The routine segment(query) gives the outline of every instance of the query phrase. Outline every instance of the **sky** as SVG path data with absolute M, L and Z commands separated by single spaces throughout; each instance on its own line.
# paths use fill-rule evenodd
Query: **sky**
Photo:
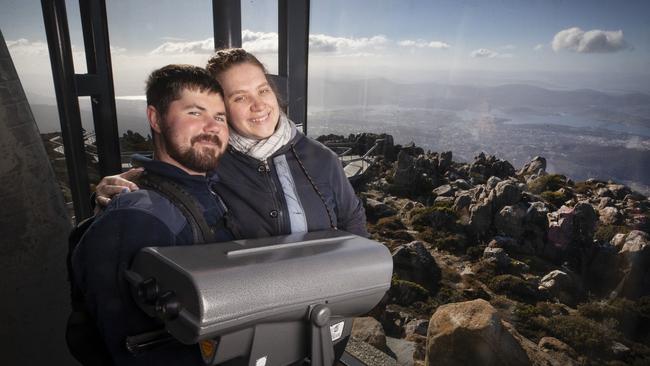
M 311 0 L 309 68 L 310 78 L 357 79 L 381 77 L 401 82 L 422 82 L 429 81 L 462 84 L 493 85 L 522 82 L 553 88 L 575 89 L 588 88 L 617 92 L 650 91 L 650 0 L 609 1 L 522 0 Z M 117 96 L 141 95 L 146 75 L 155 68 L 174 62 L 204 65 L 212 50 L 212 10 L 210 1 L 135 0 L 110 0 L 107 5 L 115 87 Z M 28 95 L 52 96 L 51 73 L 39 0 L 0 0 L 0 27 Z M 242 0 L 242 22 L 244 46 L 263 60 L 272 72 L 277 70 L 277 0 Z M 83 46 L 77 1 L 66 1 L 77 73 L 85 72 Z

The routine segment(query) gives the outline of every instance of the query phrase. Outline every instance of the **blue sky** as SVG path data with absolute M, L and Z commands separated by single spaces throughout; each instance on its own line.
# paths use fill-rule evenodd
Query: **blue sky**
M 406 82 L 431 81 L 497 84 L 511 82 L 530 82 L 549 87 L 647 91 L 650 78 L 650 0 L 617 1 L 503 0 L 488 1 L 376 0 L 311 0 L 311 45 L 309 70 L 312 78 L 351 78 L 384 77 Z M 138 0 L 134 1 L 107 1 L 116 88 L 118 94 L 137 94 L 147 73 L 155 68 L 171 62 L 203 64 L 211 52 L 211 1 Z M 0 27 L 27 89 L 34 88 L 35 93 L 44 94 L 50 78 L 40 4 L 38 0 L 1 0 Z M 242 0 L 245 46 L 260 56 L 272 71 L 276 69 L 277 29 L 277 1 Z M 80 26 L 76 1 L 67 1 L 77 72 L 84 72 Z

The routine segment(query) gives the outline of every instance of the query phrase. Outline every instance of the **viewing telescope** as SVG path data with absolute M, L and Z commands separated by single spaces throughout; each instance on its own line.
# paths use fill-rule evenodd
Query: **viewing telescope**
M 162 320 L 165 326 L 164 333 L 185 344 L 199 343 L 205 365 L 230 364 L 244 364 L 254 366 L 287 365 L 307 360 L 314 366 L 331 366 L 335 360 L 333 345 L 350 336 L 353 317 L 367 313 L 378 303 L 390 287 L 392 272 L 392 258 L 387 248 L 380 243 L 341 231 L 323 231 L 266 238 L 177 247 L 150 247 L 142 249 L 135 257 L 132 267 L 126 273 L 136 304 L 150 316 Z M 145 334 L 127 339 L 127 346 L 133 353 L 163 341 L 158 338 Z

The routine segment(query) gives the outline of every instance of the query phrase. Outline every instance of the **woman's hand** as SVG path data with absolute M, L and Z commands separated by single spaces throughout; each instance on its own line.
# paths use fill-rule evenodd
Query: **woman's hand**
M 112 197 L 121 193 L 139 190 L 139 187 L 131 181 L 136 178 L 143 172 L 143 168 L 134 168 L 136 169 L 131 169 L 118 175 L 108 176 L 104 177 L 99 183 L 96 188 L 96 194 L 95 201 L 98 206 L 104 207 L 108 205 Z

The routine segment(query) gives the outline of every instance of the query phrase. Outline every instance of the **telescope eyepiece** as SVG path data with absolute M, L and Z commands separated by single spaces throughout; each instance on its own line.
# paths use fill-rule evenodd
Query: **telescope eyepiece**
M 151 305 L 155 304 L 159 294 L 159 287 L 156 280 L 153 278 L 148 278 L 140 283 L 137 288 L 137 294 L 140 299 L 142 299 L 145 304 Z
M 181 306 L 175 293 L 171 291 L 168 291 L 161 295 L 158 299 L 155 304 L 155 310 L 158 317 L 163 320 L 172 320 L 178 317 L 181 309 Z

